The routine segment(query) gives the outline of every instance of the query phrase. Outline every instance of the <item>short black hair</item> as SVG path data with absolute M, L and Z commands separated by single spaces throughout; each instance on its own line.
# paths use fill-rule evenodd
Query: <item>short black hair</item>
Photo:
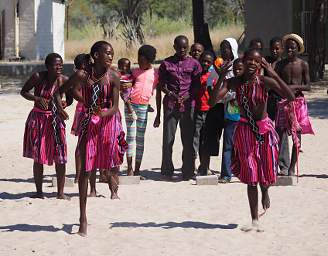
M 174 43 L 175 45 L 179 43 L 180 41 L 185 40 L 189 43 L 189 42 L 188 38 L 184 35 L 180 35 L 178 36 L 174 39 Z
M 156 48 L 152 47 L 154 46 L 148 45 L 144 45 L 140 47 L 138 51 L 138 55 L 141 56 L 145 57 L 145 58 L 148 62 L 153 63 L 156 57 Z
M 90 52 L 91 57 L 94 58 L 95 51 L 96 52 L 98 52 L 101 48 L 102 47 L 106 45 L 110 46 L 112 48 L 111 44 L 109 42 L 105 41 L 98 41 L 92 45 Z
M 279 43 L 282 45 L 283 45 L 283 41 L 281 37 L 273 37 L 270 41 L 270 47 L 274 46 L 272 45 L 278 42 Z
M 197 42 L 195 43 L 193 43 L 190 48 L 191 48 L 191 49 L 197 45 L 201 46 L 204 50 L 204 47 L 201 43 Z
M 130 64 L 131 63 L 129 59 L 127 58 L 120 58 L 118 61 L 118 66 L 120 66 L 124 64 L 126 62 L 128 62 Z
M 81 68 L 84 63 L 88 64 L 90 61 L 90 54 L 80 53 L 82 54 L 78 54 L 74 59 L 74 62 L 75 68 L 80 69 L 81 69 Z
M 47 66 L 51 65 L 51 64 L 54 60 L 58 58 L 61 59 L 62 63 L 63 61 L 62 56 L 57 53 L 51 53 L 47 55 L 45 61 L 45 65 Z
M 244 53 L 244 57 L 243 59 L 244 61 L 246 57 L 247 58 L 251 53 L 256 52 L 261 56 L 262 56 L 262 55 L 261 51 L 255 48 L 251 48 L 247 49 Z
M 243 63 L 243 59 L 242 58 L 238 58 L 234 60 L 233 65 L 234 66 L 240 63 Z
M 212 57 L 214 61 L 215 57 L 215 56 L 213 52 L 211 51 L 205 50 L 207 51 L 204 51 L 200 57 L 200 59 L 201 59 L 207 55 Z
M 251 48 L 253 44 L 260 43 L 263 48 L 264 44 L 261 38 L 255 38 L 251 40 L 249 44 L 250 49 Z

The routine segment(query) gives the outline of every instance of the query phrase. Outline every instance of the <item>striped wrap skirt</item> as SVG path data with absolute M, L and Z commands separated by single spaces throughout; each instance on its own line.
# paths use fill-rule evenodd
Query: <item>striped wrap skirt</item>
M 125 134 L 121 122 L 121 116 L 120 111 L 111 116 L 101 117 L 92 115 L 86 129 L 86 133 L 82 136 L 80 136 L 80 142 L 85 139 L 86 155 L 85 165 L 85 169 L 87 172 L 94 171 L 100 169 L 110 170 L 115 167 L 119 167 L 123 162 L 124 155 L 126 151 L 128 146 L 125 140 Z M 81 134 L 81 130 L 79 133 Z
M 49 165 L 53 165 L 53 162 L 60 164 L 65 164 L 67 161 L 67 148 L 65 132 L 65 123 L 63 122 L 60 123 L 59 131 L 59 137 L 61 142 L 60 146 L 56 145 L 54 131 L 52 124 L 53 119 L 52 116 L 51 111 L 47 111 L 34 107 L 30 113 L 25 124 L 24 140 L 23 147 L 23 156 L 29 158 L 33 159 L 36 163 Z
M 258 184 L 265 185 L 271 185 L 275 183 L 278 169 L 279 141 L 278 135 L 271 120 L 268 117 L 257 122 L 260 134 L 262 134 L 264 138 L 263 142 L 258 142 L 255 135 L 248 122 L 245 118 L 241 118 L 236 127 L 233 139 L 234 143 L 234 152 L 232 158 L 232 171 L 235 176 L 239 178 L 242 183 L 254 186 Z

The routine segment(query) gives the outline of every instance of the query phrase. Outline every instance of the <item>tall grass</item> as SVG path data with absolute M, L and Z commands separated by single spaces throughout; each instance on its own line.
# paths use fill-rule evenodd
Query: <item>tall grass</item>
M 160 60 L 174 53 L 173 47 L 173 41 L 176 36 L 180 34 L 184 34 L 189 38 L 191 43 L 193 40 L 193 31 L 191 26 L 180 21 L 175 21 L 172 25 L 164 26 L 165 22 L 164 22 L 159 26 L 154 26 L 159 32 L 154 33 L 150 31 L 150 27 L 146 27 L 145 32 L 146 43 L 154 46 L 157 50 L 157 59 Z M 65 56 L 66 60 L 73 60 L 76 55 L 80 53 L 87 53 L 94 42 L 98 40 L 103 40 L 101 28 L 96 26 L 87 26 L 82 30 L 73 34 L 72 39 L 65 42 Z M 244 30 L 243 25 L 238 25 L 232 24 L 230 25 L 222 25 L 210 30 L 211 39 L 215 50 L 217 50 L 221 41 L 228 37 L 235 37 L 237 40 Z M 125 43 L 121 38 L 117 37 L 118 38 L 110 40 L 115 52 L 114 59 L 115 64 L 120 57 L 128 57 L 132 62 L 136 62 L 138 45 L 133 46 L 127 49 Z

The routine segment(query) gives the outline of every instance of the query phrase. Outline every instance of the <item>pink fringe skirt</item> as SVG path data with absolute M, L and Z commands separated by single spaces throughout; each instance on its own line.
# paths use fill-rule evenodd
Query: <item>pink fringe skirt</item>
M 279 138 L 271 121 L 268 117 L 257 122 L 260 132 L 264 136 L 264 140 L 262 143 L 258 142 L 250 126 L 245 118 L 241 118 L 236 127 L 234 135 L 234 153 L 232 159 L 232 173 L 239 178 L 241 182 L 250 185 L 255 185 L 259 183 L 262 185 L 271 185 L 275 183 L 278 169 Z
M 23 147 L 23 156 L 29 158 L 33 159 L 36 163 L 49 165 L 53 165 L 53 162 L 61 164 L 65 164 L 67 161 L 67 149 L 65 131 L 65 123 L 61 121 L 60 128 L 60 132 L 59 136 L 62 143 L 62 150 L 59 149 L 55 142 L 54 131 L 52 124 L 53 119 L 52 116 L 51 111 L 45 111 L 38 108 L 34 107 L 30 113 L 25 124 L 24 140 Z
M 308 110 L 306 101 L 304 97 L 300 96 L 295 99 L 294 101 L 290 102 L 286 100 L 281 100 L 283 101 L 278 102 L 277 107 L 276 128 L 278 129 L 287 130 L 290 136 L 292 133 L 291 129 L 296 129 L 302 134 L 314 134 L 310 120 L 308 114 Z

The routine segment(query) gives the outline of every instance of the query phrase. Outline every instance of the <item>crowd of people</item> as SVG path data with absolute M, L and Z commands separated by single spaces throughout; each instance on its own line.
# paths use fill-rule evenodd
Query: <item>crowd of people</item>
M 23 156 L 33 159 L 33 173 L 36 186 L 35 198 L 43 198 L 42 184 L 43 176 L 43 164 L 50 165 L 55 163 L 58 182 L 58 199 L 69 199 L 63 192 L 64 188 L 67 157 L 67 149 L 64 120 L 68 118 L 65 108 L 72 104 L 74 98 L 77 102 L 71 133 L 79 138 L 75 152 L 76 174 L 75 182 L 79 184 L 80 212 L 80 223 L 79 234 L 83 236 L 87 233 L 86 205 L 89 179 L 91 188 L 90 196 L 96 196 L 96 171 L 100 170 L 100 181 L 108 183 L 112 199 L 118 199 L 119 172 L 125 156 L 127 160 L 127 175 L 139 176 L 144 150 L 144 143 L 151 97 L 156 93 L 156 115 L 153 126 L 159 128 L 162 119 L 163 132 L 161 174 L 164 180 L 173 180 L 175 168 L 172 159 L 172 150 L 178 123 L 180 128 L 182 147 L 182 178 L 187 181 L 198 175 L 209 175 L 210 156 L 218 156 L 221 138 L 223 132 L 223 148 L 219 183 L 229 183 L 233 175 L 239 178 L 241 182 L 247 184 L 247 189 L 252 221 L 251 229 L 260 230 L 258 223 L 258 183 L 262 194 L 262 205 L 264 210 L 270 208 L 269 187 L 276 182 L 277 174 L 286 175 L 295 175 L 295 168 L 300 150 L 301 134 L 313 133 L 307 113 L 306 101 L 302 92 L 310 89 L 308 64 L 298 56 L 304 51 L 303 39 L 294 33 L 280 38 L 273 38 L 270 42 L 271 55 L 263 58 L 263 42 L 259 39 L 253 39 L 244 53 L 239 52 L 237 41 L 233 38 L 227 38 L 221 42 L 218 56 L 212 51 L 207 51 L 199 42 L 189 46 L 188 37 L 181 35 L 176 37 L 174 41 L 175 54 L 162 61 L 158 69 L 152 67 L 156 57 L 156 49 L 150 45 L 142 45 L 138 51 L 138 68 L 131 68 L 131 61 L 126 58 L 119 58 L 117 68 L 112 67 L 114 50 L 110 43 L 100 40 L 92 46 L 89 54 L 80 54 L 74 59 L 75 73 L 68 78 L 62 74 L 63 62 L 62 57 L 55 53 L 49 54 L 45 61 L 46 71 L 34 73 L 22 88 L 21 95 L 26 99 L 34 102 L 34 106 L 27 119 L 25 127 Z M 120 96 L 124 103 L 124 114 L 126 125 L 126 132 L 123 128 L 119 106 Z M 288 148 L 288 134 L 293 138 L 293 152 L 290 160 Z M 200 165 L 196 168 L 195 161 L 199 156 Z

